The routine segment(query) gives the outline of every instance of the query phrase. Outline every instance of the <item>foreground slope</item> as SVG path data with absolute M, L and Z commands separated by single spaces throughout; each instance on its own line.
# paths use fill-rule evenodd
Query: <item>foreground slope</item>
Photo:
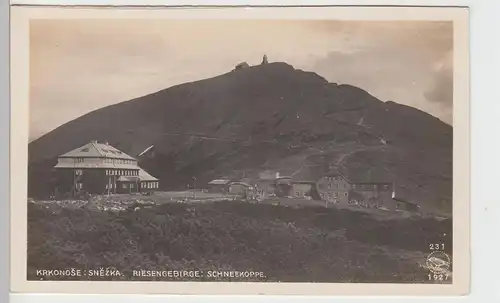
M 283 174 L 299 175 L 313 170 L 314 177 L 333 169 L 340 169 L 352 179 L 363 180 L 396 179 L 399 194 L 419 202 L 425 207 L 450 211 L 452 180 L 452 127 L 425 112 L 393 102 L 382 102 L 361 89 L 353 86 L 330 83 L 316 74 L 295 69 L 284 63 L 273 63 L 231 72 L 209 79 L 176 86 L 139 98 L 100 109 L 65 124 L 31 143 L 29 147 L 29 195 L 34 196 L 47 194 L 51 191 L 49 171 L 57 156 L 92 140 L 106 141 L 134 157 L 150 145 L 154 145 L 154 156 L 142 160 L 142 165 L 161 180 L 163 189 L 185 188 L 196 177 L 199 184 L 220 176 L 236 177 L 247 176 L 265 169 L 277 169 Z
M 199 280 L 209 281 L 220 280 L 208 277 L 207 272 L 214 270 L 263 272 L 265 276 L 256 281 L 283 282 L 434 283 L 428 279 L 429 270 L 422 267 L 429 253 L 428 248 L 430 243 L 447 243 L 445 250 L 452 257 L 451 219 L 440 221 L 429 218 L 396 219 L 379 221 L 361 213 L 353 211 L 310 207 L 302 209 L 234 201 L 190 205 L 178 203 L 169 203 L 154 207 L 120 212 L 98 211 L 87 208 L 59 206 L 55 203 L 43 204 L 28 203 L 28 251 L 27 276 L 29 280 L 40 280 L 36 274 L 39 269 L 62 269 L 67 268 L 84 269 L 115 268 L 122 272 L 122 276 L 87 277 L 45 277 L 49 280 L 59 279 L 70 280 L 167 280 L 168 278 L 132 277 L 132 270 L 200 270 L 206 273 Z M 446 280 L 438 283 L 450 283 L 451 275 Z M 241 281 L 246 279 L 236 278 L 229 281 Z

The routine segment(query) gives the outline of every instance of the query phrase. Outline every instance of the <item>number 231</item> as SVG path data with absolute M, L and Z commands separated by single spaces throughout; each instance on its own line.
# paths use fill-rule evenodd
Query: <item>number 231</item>
M 429 249 L 432 250 L 444 250 L 444 244 L 442 243 L 440 244 L 429 244 Z

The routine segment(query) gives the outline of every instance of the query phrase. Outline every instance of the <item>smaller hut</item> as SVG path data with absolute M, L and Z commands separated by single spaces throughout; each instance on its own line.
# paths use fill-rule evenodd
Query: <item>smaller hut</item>
M 231 182 L 229 185 L 229 193 L 233 195 L 240 196 L 244 198 L 247 198 L 254 195 L 254 188 L 249 184 L 245 182 Z
M 207 188 L 209 193 L 220 193 L 227 194 L 229 191 L 231 181 L 227 179 L 216 179 L 214 180 L 213 180 L 208 183 L 208 188 Z
M 237 64 L 234 69 L 234 71 L 248 68 L 250 67 L 248 63 L 246 62 L 242 62 L 238 64 Z

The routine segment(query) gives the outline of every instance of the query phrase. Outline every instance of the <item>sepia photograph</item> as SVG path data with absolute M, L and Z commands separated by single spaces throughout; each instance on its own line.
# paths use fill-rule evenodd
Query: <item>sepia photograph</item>
M 370 8 L 272 9 L 141 9 L 13 8 L 13 48 L 17 47 L 13 67 L 13 111 L 17 111 L 12 136 L 18 147 L 11 159 L 15 180 L 12 194 L 13 254 L 13 279 L 38 290 L 76 282 L 130 286 L 121 282 L 147 282 L 159 292 L 166 281 L 174 294 L 185 285 L 184 292 L 210 292 L 204 285 L 222 288 L 242 284 L 241 292 L 272 293 L 273 284 L 287 294 L 305 284 L 337 289 L 344 285 L 382 287 L 418 286 L 422 289 L 466 294 L 469 280 L 468 202 L 468 54 L 467 9 Z M 79 292 L 83 284 L 73 284 Z

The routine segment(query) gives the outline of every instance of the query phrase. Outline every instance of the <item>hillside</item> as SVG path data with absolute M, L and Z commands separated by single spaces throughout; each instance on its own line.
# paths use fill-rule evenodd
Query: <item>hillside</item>
M 44 277 L 49 280 L 59 279 L 70 280 L 162 280 L 162 278 L 149 278 L 132 277 L 131 272 L 138 269 L 172 270 L 239 270 L 263 272 L 265 276 L 256 281 L 286 282 L 434 283 L 428 279 L 429 270 L 423 268 L 430 243 L 447 243 L 446 253 L 452 256 L 451 220 L 440 221 L 429 218 L 392 219 L 380 221 L 355 211 L 311 207 L 302 209 L 235 201 L 193 204 L 170 203 L 134 211 L 113 212 L 109 211 L 96 211 L 83 207 L 60 206 L 55 203 L 28 204 L 28 249 L 27 276 L 29 280 L 39 280 L 37 268 L 73 268 L 77 269 L 116 268 L 124 274 L 119 277 Z M 205 275 L 200 281 L 215 281 Z M 239 278 L 231 281 L 249 280 Z M 445 283 L 452 281 L 451 276 Z
M 141 165 L 161 180 L 163 189 L 185 188 L 195 176 L 200 184 L 216 177 L 248 175 L 266 169 L 277 169 L 283 174 L 316 173 L 338 168 L 353 179 L 395 178 L 399 193 L 426 206 L 450 210 L 449 202 L 452 192 L 452 127 L 425 112 L 393 102 L 382 102 L 360 88 L 328 82 L 316 74 L 297 70 L 285 63 L 273 63 L 230 72 L 210 79 L 179 85 L 142 97 L 99 109 L 63 125 L 29 144 L 29 196 L 47 195 L 50 168 L 57 156 L 92 140 L 106 141 L 134 157 L 150 145 L 155 145 L 154 157 L 142 160 Z

